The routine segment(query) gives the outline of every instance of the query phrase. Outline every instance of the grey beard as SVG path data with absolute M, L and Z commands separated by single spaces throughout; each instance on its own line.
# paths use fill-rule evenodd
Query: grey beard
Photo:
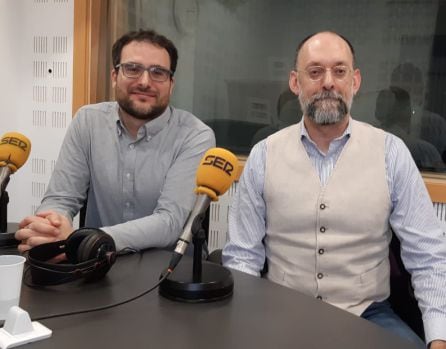
M 299 98 L 301 107 L 305 115 L 306 115 L 317 124 L 322 125 L 328 125 L 337 123 L 344 119 L 349 114 L 349 108 L 342 98 L 338 93 L 331 91 L 324 91 L 312 97 L 309 101 L 304 101 L 299 94 Z

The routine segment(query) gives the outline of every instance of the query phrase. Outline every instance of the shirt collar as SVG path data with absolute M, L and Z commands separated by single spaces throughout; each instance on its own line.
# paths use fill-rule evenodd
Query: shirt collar
M 349 117 L 349 122 L 347 127 L 341 136 L 338 137 L 333 140 L 339 140 L 344 138 L 345 137 L 350 137 L 352 129 L 352 119 L 353 118 Z M 305 138 L 311 142 L 314 143 L 312 139 L 310 137 L 304 123 L 304 119 L 302 116 L 301 125 L 301 139 L 304 138 Z

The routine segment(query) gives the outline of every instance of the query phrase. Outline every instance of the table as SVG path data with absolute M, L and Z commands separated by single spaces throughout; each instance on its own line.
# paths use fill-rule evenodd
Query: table
M 28 349 L 49 348 L 108 348 L 214 348 L 276 348 L 387 349 L 415 349 L 410 343 L 379 327 L 374 324 L 318 300 L 277 284 L 233 270 L 234 284 L 234 295 L 229 299 L 212 303 L 191 304 L 172 301 L 161 297 L 156 290 L 130 303 L 102 311 L 40 321 L 46 326 L 53 330 L 53 336 L 49 339 L 29 344 L 24 347 Z M 130 298 L 148 289 L 157 282 L 160 272 L 164 270 L 170 258 L 170 252 L 149 249 L 146 253 L 120 257 L 104 279 L 90 284 L 79 281 L 70 284 L 34 289 L 23 285 L 20 305 L 34 317 L 106 305 Z M 184 257 L 182 263 L 190 262 L 189 257 Z

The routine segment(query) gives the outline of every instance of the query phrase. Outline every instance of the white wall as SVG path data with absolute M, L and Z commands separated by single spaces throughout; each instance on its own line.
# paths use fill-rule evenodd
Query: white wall
M 21 132 L 31 140 L 32 146 L 30 157 L 25 165 L 13 175 L 7 189 L 10 199 L 8 207 L 8 221 L 17 222 L 27 215 L 33 214 L 45 191 L 66 130 L 71 120 L 72 97 L 73 35 L 73 12 L 74 0 L 0 0 L 0 59 L 2 75 L 2 81 L 0 85 L 0 131 L 1 135 L 9 131 Z

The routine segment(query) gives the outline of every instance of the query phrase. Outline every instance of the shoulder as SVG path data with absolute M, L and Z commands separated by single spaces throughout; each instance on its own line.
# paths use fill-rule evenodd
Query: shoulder
M 296 139 L 300 139 L 301 122 L 299 122 L 299 123 L 291 125 L 276 132 L 266 138 L 266 143 L 270 149 L 271 148 L 276 144 L 280 146 L 281 146 L 285 143 L 286 143 L 291 140 L 293 143 Z
M 215 135 L 212 129 L 190 112 L 170 107 L 171 113 L 168 123 L 168 125 L 165 129 L 166 133 L 164 139 L 172 144 L 177 148 L 182 150 L 189 149 L 193 150 L 195 152 L 203 152 L 210 148 L 215 147 L 216 142 Z
M 107 121 L 112 123 L 116 121 L 118 116 L 117 112 L 118 108 L 116 102 L 104 102 L 100 103 L 82 106 L 76 113 L 73 119 L 75 122 L 80 124 L 87 123 L 98 123 L 102 124 Z
M 172 111 L 172 120 L 174 124 L 181 129 L 188 129 L 194 131 L 201 132 L 205 131 L 206 132 L 212 132 L 212 129 L 197 117 L 190 112 L 172 107 L 170 107 Z
M 189 147 L 203 147 L 207 149 L 215 146 L 216 142 L 214 131 L 202 121 L 190 112 L 171 107 L 171 117 L 169 121 L 169 133 L 176 138 L 175 143 L 179 144 L 183 147 L 187 145 Z
M 387 132 L 380 128 L 374 126 L 368 123 L 353 119 L 351 119 L 352 127 L 353 130 L 360 130 L 367 133 L 376 135 L 380 135 L 382 137 L 386 137 Z

